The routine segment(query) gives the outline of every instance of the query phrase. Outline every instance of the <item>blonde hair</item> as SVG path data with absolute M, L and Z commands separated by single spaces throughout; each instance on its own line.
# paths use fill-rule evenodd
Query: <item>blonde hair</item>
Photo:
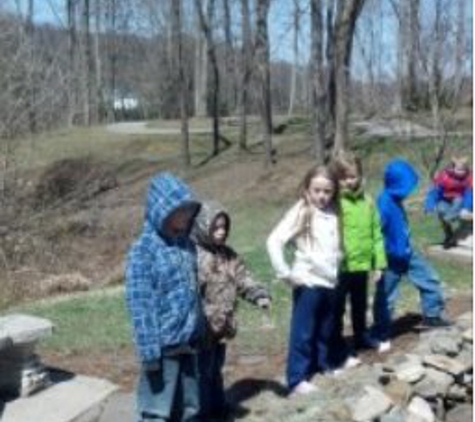
M 335 155 L 333 157 L 331 161 L 330 166 L 336 177 L 339 180 L 345 177 L 349 173 L 356 173 L 361 180 L 363 177 L 363 172 L 362 161 L 357 155 L 350 151 L 345 151 L 341 150 Z
M 320 165 L 316 165 L 308 170 L 299 186 L 299 195 L 304 203 L 303 213 L 299 219 L 299 226 L 298 233 L 303 235 L 311 239 L 312 226 L 311 228 L 312 220 L 312 212 L 311 205 L 308 201 L 306 194 L 313 179 L 317 177 L 322 177 L 330 181 L 333 185 L 334 190 L 332 200 L 330 205 L 334 208 L 338 215 L 338 204 L 337 200 L 338 194 L 338 180 L 335 175 L 335 174 L 330 166 Z

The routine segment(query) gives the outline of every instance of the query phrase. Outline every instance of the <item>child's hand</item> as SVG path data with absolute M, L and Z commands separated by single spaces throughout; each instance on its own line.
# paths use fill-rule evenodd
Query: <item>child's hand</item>
M 370 282 L 374 284 L 378 283 L 382 278 L 383 274 L 383 271 L 381 270 L 374 270 L 370 275 Z
M 266 310 L 270 309 L 271 305 L 271 300 L 268 298 L 259 298 L 257 301 L 257 306 L 261 308 L 262 309 Z

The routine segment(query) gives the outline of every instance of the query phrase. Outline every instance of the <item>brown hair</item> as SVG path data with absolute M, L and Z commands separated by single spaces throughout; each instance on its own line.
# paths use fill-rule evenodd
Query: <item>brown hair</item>
M 335 175 L 335 174 L 330 166 L 320 165 L 316 165 L 308 170 L 299 186 L 299 196 L 304 201 L 305 207 L 304 205 L 303 215 L 299 218 L 300 222 L 300 226 L 298 232 L 306 236 L 310 237 L 311 231 L 312 214 L 311 207 L 307 199 L 306 193 L 310 186 L 312 180 L 317 177 L 322 177 L 331 181 L 334 188 L 333 198 L 331 204 L 334 208 L 338 216 L 339 215 L 338 208 L 338 203 L 337 199 L 338 195 L 338 180 Z
M 349 173 L 353 172 L 357 174 L 361 180 L 363 176 L 363 169 L 361 159 L 357 155 L 350 151 L 346 151 L 341 150 L 337 154 L 333 156 L 330 166 L 336 177 L 339 180 L 345 177 Z

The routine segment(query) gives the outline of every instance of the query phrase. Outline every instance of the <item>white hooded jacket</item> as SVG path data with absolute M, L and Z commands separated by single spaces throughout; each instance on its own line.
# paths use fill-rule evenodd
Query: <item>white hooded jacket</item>
M 340 247 L 340 240 L 337 216 L 334 211 L 323 211 L 312 206 L 311 230 L 310 236 L 302 232 L 303 220 L 305 213 L 305 204 L 303 200 L 299 200 L 287 213 L 274 229 L 268 238 L 267 247 L 271 262 L 278 278 L 286 281 L 295 286 L 300 285 L 310 287 L 323 287 L 332 288 L 336 285 L 339 267 L 342 255 Z M 293 242 L 296 248 L 294 261 L 292 267 L 286 262 L 284 253 L 285 247 L 289 242 Z

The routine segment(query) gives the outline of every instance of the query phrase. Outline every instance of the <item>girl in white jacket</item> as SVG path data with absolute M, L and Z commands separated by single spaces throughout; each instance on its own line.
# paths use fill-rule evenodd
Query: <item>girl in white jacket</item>
M 328 353 L 329 344 L 333 323 L 333 309 L 334 293 L 341 257 L 339 228 L 336 202 L 337 186 L 336 179 L 326 166 L 316 166 L 309 171 L 301 184 L 299 201 L 290 209 L 270 234 L 267 243 L 268 252 L 277 277 L 285 281 L 293 287 L 293 305 L 287 367 L 287 380 L 290 391 L 295 394 L 309 394 L 317 389 L 308 381 L 317 372 L 325 372 L 331 369 Z M 291 267 L 286 261 L 284 255 L 285 246 L 291 243 L 295 246 L 295 255 Z

